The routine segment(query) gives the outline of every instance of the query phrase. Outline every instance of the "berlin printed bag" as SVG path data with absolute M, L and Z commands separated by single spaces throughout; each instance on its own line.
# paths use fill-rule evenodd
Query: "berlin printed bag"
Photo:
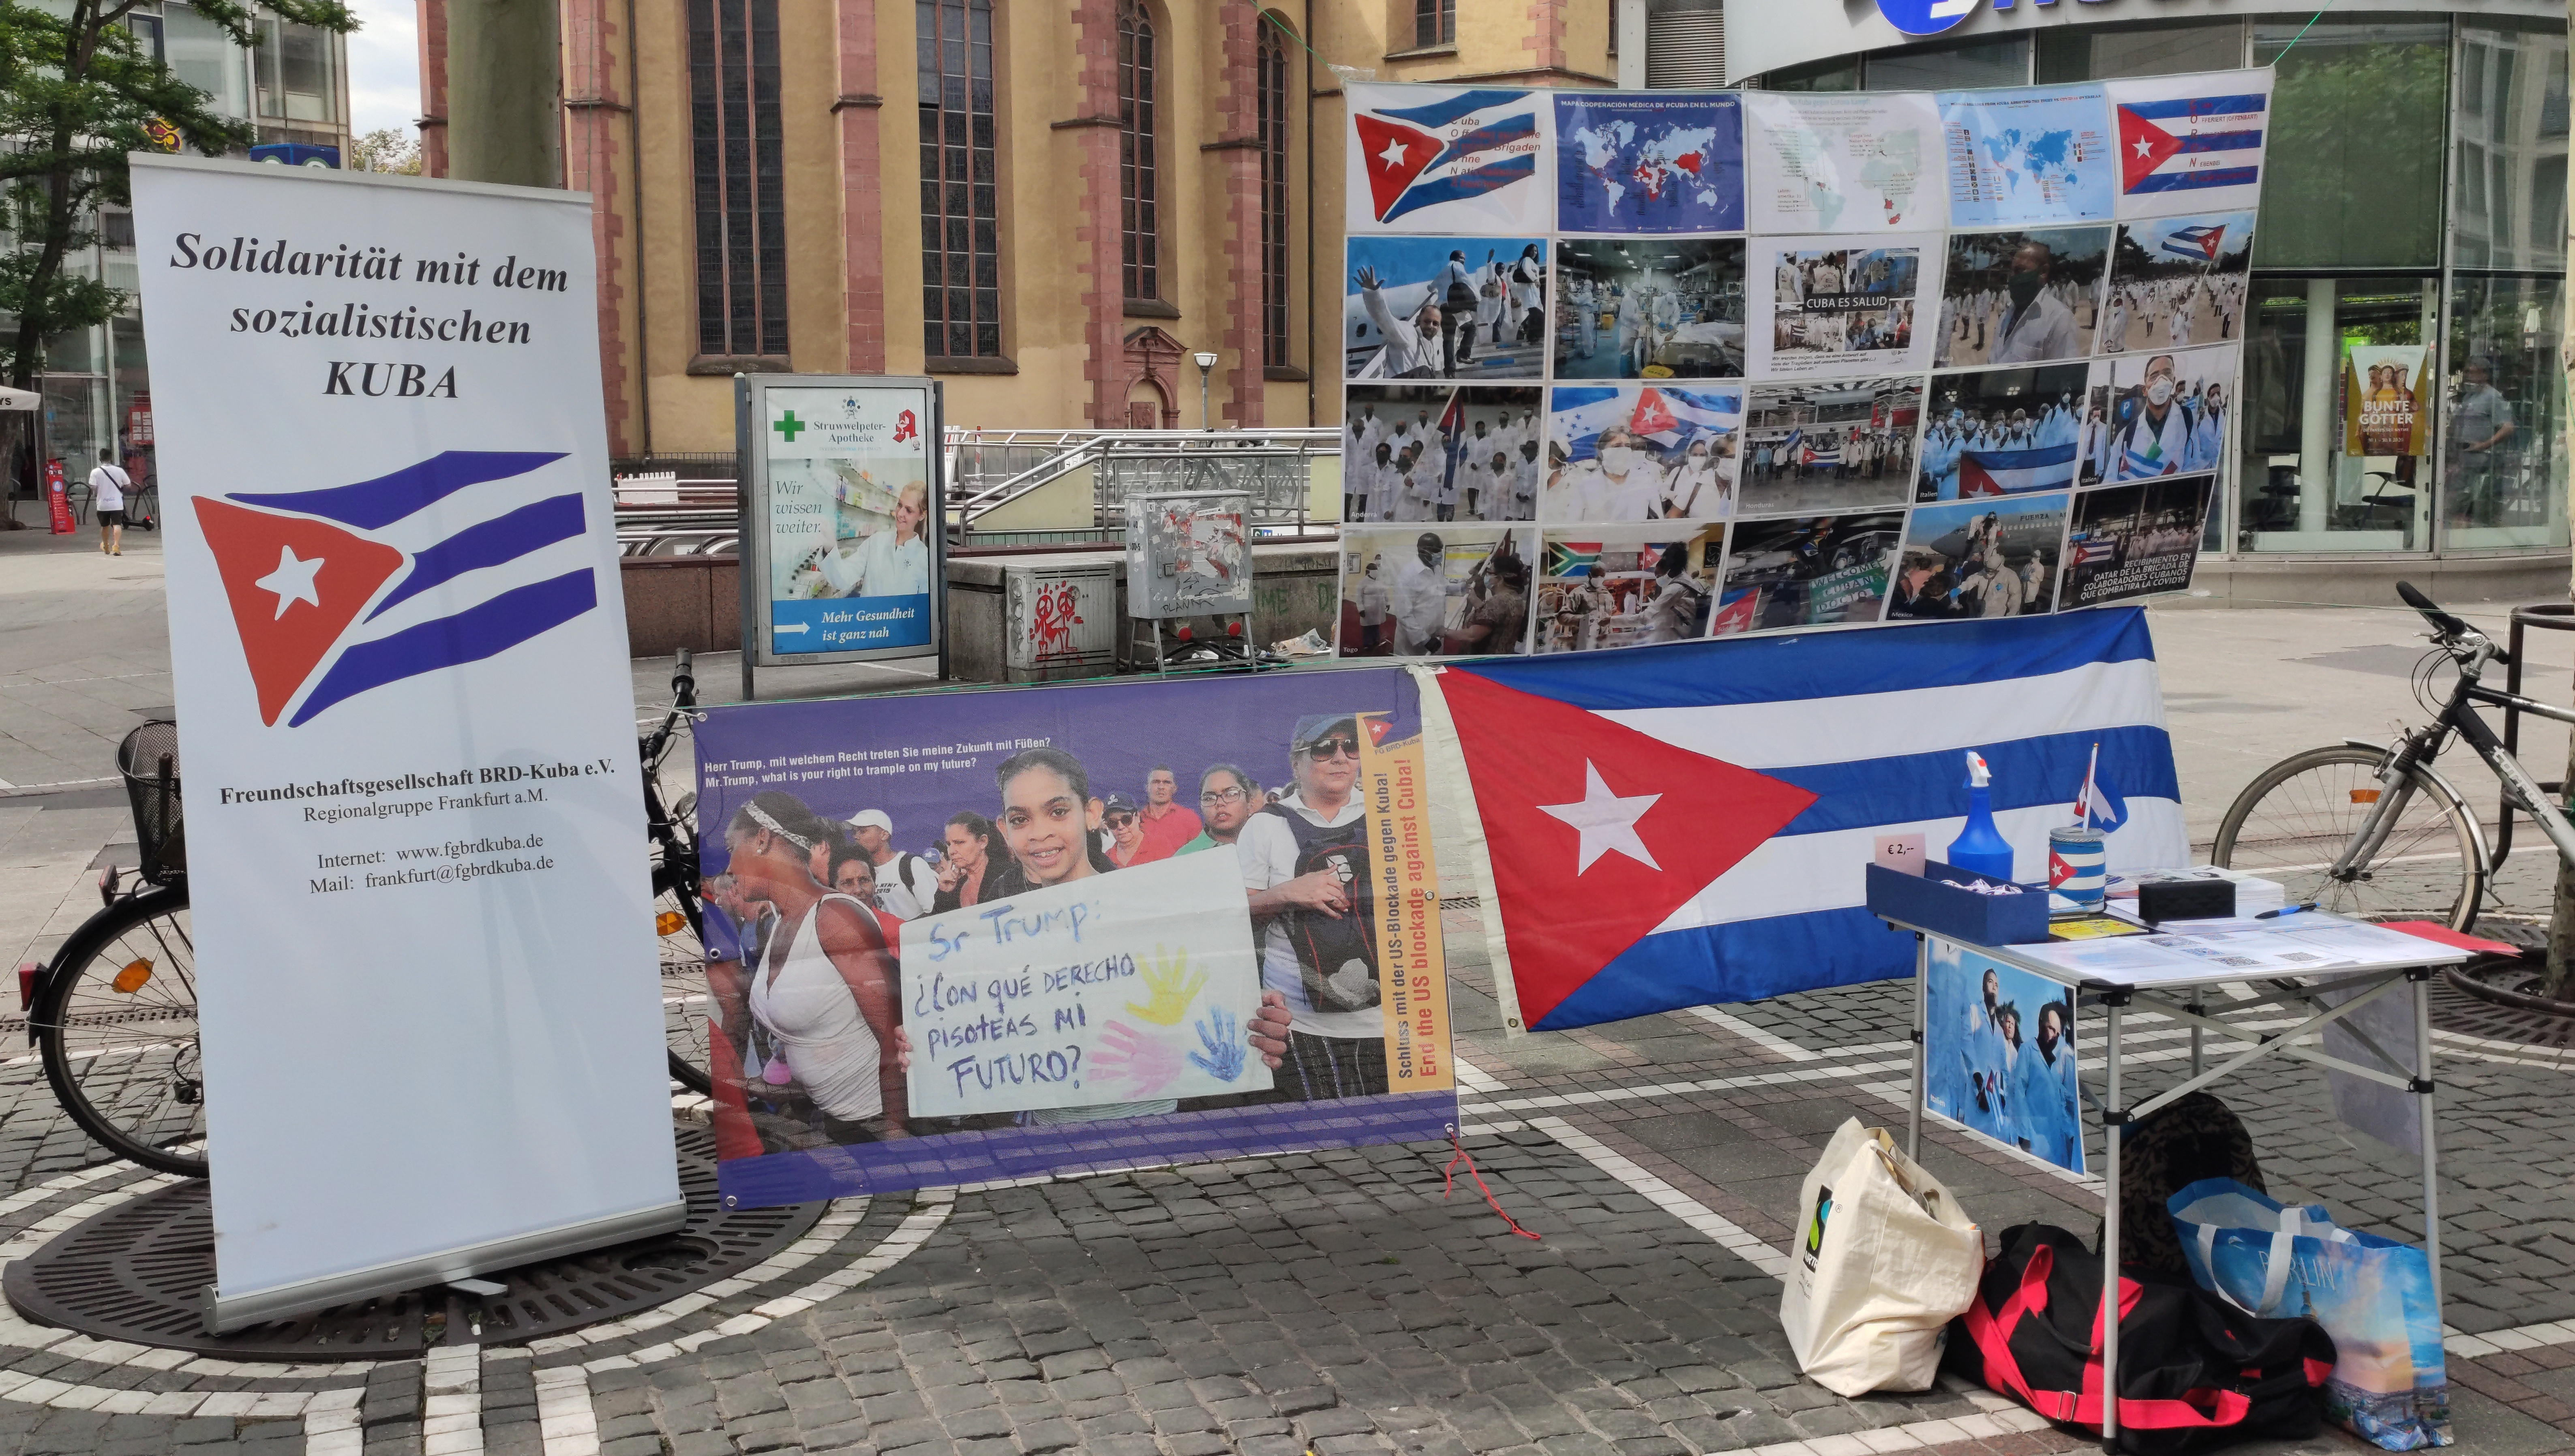
M 2338 1227 L 2322 1205 L 2286 1205 L 2229 1179 L 2196 1182 L 2173 1193 L 2169 1208 L 2194 1280 L 2232 1305 L 2256 1316 L 2305 1315 L 2322 1325 L 2339 1352 L 2323 1396 L 2326 1417 L 2386 1450 L 2405 1451 L 2452 1444 L 2441 1324 L 2428 1259 L 2421 1247 Z
M 2122 1279 L 2117 1449 L 2132 1456 L 2189 1456 L 2248 1439 L 2304 1439 L 2322 1427 L 2317 1392 L 2334 1365 L 2333 1343 L 2313 1320 L 2250 1318 L 2199 1288 Z M 2102 1416 L 2101 1259 L 2067 1229 L 2027 1223 L 2004 1230 L 2001 1255 L 1988 1263 L 1976 1297 L 1947 1340 L 1944 1365 L 2058 1422 L 2097 1434 Z

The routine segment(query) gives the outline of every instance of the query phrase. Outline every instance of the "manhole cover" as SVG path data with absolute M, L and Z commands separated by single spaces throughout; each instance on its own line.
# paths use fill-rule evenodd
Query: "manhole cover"
M 826 1203 L 727 1211 L 719 1199 L 713 1137 L 706 1128 L 683 1124 L 677 1132 L 680 1181 L 687 1206 L 686 1224 L 673 1233 L 485 1275 L 508 1290 L 487 1300 L 438 1287 L 357 1303 L 219 1336 L 205 1335 L 200 1322 L 199 1291 L 214 1278 L 210 1205 L 204 1180 L 181 1180 L 97 1213 L 0 1274 L 0 1292 L 25 1319 L 102 1338 L 250 1360 L 310 1361 L 408 1358 L 447 1338 L 510 1345 L 635 1313 L 750 1269 L 813 1227 Z

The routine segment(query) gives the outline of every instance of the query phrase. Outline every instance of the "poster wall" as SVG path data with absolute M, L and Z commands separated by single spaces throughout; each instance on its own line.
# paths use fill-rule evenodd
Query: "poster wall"
M 150 347 L 174 361 L 154 401 L 167 524 L 167 590 L 183 758 L 217 1265 L 213 1321 L 219 1329 L 653 1233 L 680 1223 L 634 714 L 603 431 L 589 205 L 564 193 L 137 154 L 132 193 Z
M 1439 1137 L 1455 1116 L 1435 867 L 1428 848 L 1417 693 L 1407 675 L 1394 670 L 750 706 L 714 709 L 698 731 L 721 1185 L 750 1205 L 1187 1158 Z
M 1345 553 L 1343 599 L 1341 656 L 1466 656 L 1659 643 L 1684 621 L 1702 636 L 2043 613 L 2187 588 L 2196 552 L 2168 547 L 2178 502 L 2206 511 L 2227 449 L 2272 74 L 2252 69 L 2101 83 L 1932 93 L 1568 92 L 1364 83 L 1351 86 L 1345 305 L 1345 521 L 1409 524 L 1413 551 Z M 1491 523 L 1536 521 L 1549 545 L 1510 585 L 1529 630 L 1393 630 L 1389 596 L 1401 556 L 1446 557 L 1453 537 L 1488 555 Z M 1574 630 L 1544 614 L 1624 600 L 1607 567 L 1580 549 L 1615 541 L 1616 571 L 1641 572 L 1624 544 L 1689 542 L 1688 562 L 1651 578 L 1651 632 Z M 2412 419 L 2407 361 L 2370 359 L 2343 384 L 2352 437 L 2394 440 Z M 2077 601 L 2064 588 L 2114 550 L 2142 563 Z M 1993 520 L 1963 531 L 1950 504 L 1983 501 Z

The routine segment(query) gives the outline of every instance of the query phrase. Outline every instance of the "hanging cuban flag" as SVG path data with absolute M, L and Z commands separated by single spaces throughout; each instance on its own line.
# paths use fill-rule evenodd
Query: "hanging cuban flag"
M 1807 440 L 1798 448 L 1798 462 L 1807 465 L 1838 465 L 1841 460 L 1841 444 L 1839 436 L 1829 436 Z
M 584 547 L 585 509 L 578 483 L 565 478 L 555 487 L 501 486 L 565 458 L 559 453 L 448 451 L 380 478 L 343 486 L 296 492 L 199 496 L 191 503 L 222 581 L 265 726 L 274 726 L 291 704 L 293 728 L 350 699 L 395 683 L 497 656 L 596 609 L 599 589 Z
M 1641 389 L 1627 426 L 1640 442 L 1667 459 L 1683 454 L 1690 442 L 1702 436 L 1719 437 L 1731 434 L 1741 425 L 1743 395 L 1738 391 L 1693 390 L 1650 386 Z
M 2046 865 L 2046 840 L 2098 744 L 2097 782 L 2124 785 L 2106 845 L 2112 872 L 2185 862 L 2188 843 L 2145 614 L 2132 608 L 1919 625 L 1900 632 L 1745 638 L 1419 671 L 1432 749 L 1470 784 L 1495 893 L 1485 930 L 1508 1030 L 1564 1029 L 1675 1009 L 1912 974 L 1915 946 L 1865 910 L 1864 872 L 1878 834 L 1919 831 L 1936 849 L 1961 831 L 1967 808 L 1961 753 L 1974 749 L 1993 767 L 1994 820 L 2033 877 Z
M 1354 84 L 1346 88 L 1351 116 L 1350 142 L 1364 165 L 1350 170 L 1347 200 L 1350 232 L 1547 230 L 1549 193 L 1543 181 L 1553 122 L 1547 91 Z
M 2159 251 L 2196 262 L 2215 263 L 2226 230 L 2223 224 L 2207 224 L 2177 228 L 2166 234 L 2161 243 Z
M 1958 458 L 1958 491 L 1959 497 L 1994 496 L 2063 489 L 2073 485 L 2077 447 L 2070 443 L 2006 451 L 1963 451 Z
M 2120 218 L 2159 216 L 2229 207 L 2252 208 L 2258 201 L 2270 86 L 2269 72 L 2146 78 L 2104 83 L 2115 111 L 2120 179 L 2117 213 Z

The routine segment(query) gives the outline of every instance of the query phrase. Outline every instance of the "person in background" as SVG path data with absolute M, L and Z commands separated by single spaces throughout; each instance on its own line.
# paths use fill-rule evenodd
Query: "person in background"
M 810 1099 L 826 1136 L 841 1144 L 905 1137 L 906 1082 L 897 1056 L 899 1004 L 896 958 L 882 928 L 868 907 L 815 881 L 811 869 L 814 850 L 829 839 L 829 824 L 789 793 L 766 789 L 748 800 L 728 824 L 724 836 L 729 873 L 744 895 L 765 898 L 781 917 L 758 962 L 749 968 L 745 1007 L 771 1051 L 764 1065 L 743 1069 L 769 1086 L 797 1084 Z
M 884 810 L 870 808 L 855 815 L 847 822 L 860 848 L 866 851 L 875 870 L 877 885 L 876 903 L 880 908 L 905 920 L 928 914 L 937 897 L 937 871 L 918 855 L 893 848 L 893 821 Z
M 973 811 L 961 811 L 948 819 L 943 832 L 947 853 L 942 868 L 942 884 L 933 907 L 934 914 L 982 903 L 999 873 L 994 859 L 995 827 L 990 820 Z
M 1374 655 L 1385 638 L 1384 631 L 1390 600 L 1388 590 L 1380 575 L 1378 558 L 1371 558 L 1364 569 L 1357 600 L 1360 628 L 1360 655 Z
M 1490 654 L 1523 652 L 1527 631 L 1526 581 L 1523 565 L 1515 558 L 1489 563 L 1489 590 L 1465 613 L 1457 629 L 1442 635 L 1443 651 L 1461 654 Z
M 1683 544 L 1670 544 L 1662 549 L 1655 562 L 1652 599 L 1643 607 L 1647 625 L 1642 641 L 1648 644 L 1679 642 L 1693 637 L 1705 593 L 1685 572 L 1689 548 Z
M 131 479 L 125 470 L 115 464 L 113 448 L 103 447 L 99 450 L 99 463 L 88 478 L 92 507 L 101 530 L 101 552 L 111 556 L 121 556 L 121 538 L 124 525 L 125 492 L 131 488 Z
M 890 946 L 899 948 L 903 919 L 888 913 L 878 904 L 874 869 L 865 851 L 849 840 L 837 838 L 831 841 L 828 878 L 824 882 L 866 905 L 876 919 Z
M 1148 773 L 1145 802 L 1140 811 L 1140 824 L 1144 837 L 1144 850 L 1139 857 L 1140 862 L 1168 858 L 1201 832 L 1202 825 L 1198 813 L 1177 801 L 1177 776 L 1170 764 L 1158 762 Z
M 2453 523 L 2495 526 L 2503 521 L 2498 486 L 2506 460 L 2499 449 L 2518 432 L 2510 403 L 2491 383 L 2492 365 L 2483 355 L 2466 360 L 2451 409 L 2447 472 Z
M 1122 793 L 1112 793 L 1102 807 L 1102 821 L 1112 838 L 1106 855 L 1115 867 L 1129 867 L 1148 858 L 1146 836 L 1136 803 Z
M 1202 832 L 1175 852 L 1184 855 L 1218 847 L 1233 847 L 1250 816 L 1264 806 L 1259 784 L 1241 767 L 1226 762 L 1210 766 L 1203 775 L 1200 802 L 1206 825 Z

